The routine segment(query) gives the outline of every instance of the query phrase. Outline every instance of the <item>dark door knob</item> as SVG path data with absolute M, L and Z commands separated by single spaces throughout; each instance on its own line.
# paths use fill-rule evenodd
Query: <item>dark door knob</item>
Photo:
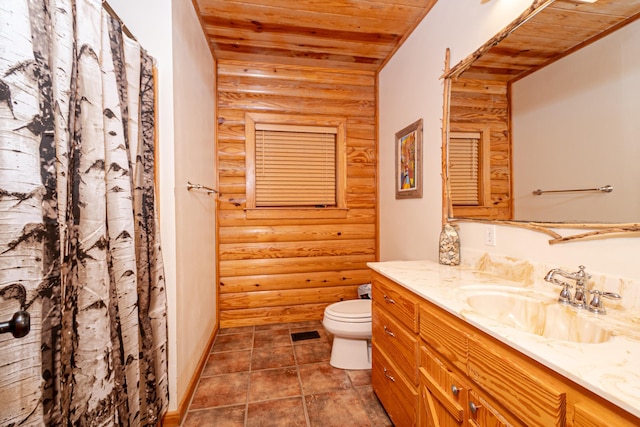
M 25 336 L 29 333 L 30 329 L 30 316 L 28 312 L 24 311 L 19 311 L 13 314 L 12 319 L 6 322 L 0 322 L 0 334 L 11 332 L 14 338 L 21 338 Z

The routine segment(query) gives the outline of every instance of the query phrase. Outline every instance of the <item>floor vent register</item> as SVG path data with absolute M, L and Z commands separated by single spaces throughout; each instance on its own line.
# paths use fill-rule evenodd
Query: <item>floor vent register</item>
M 314 330 L 314 331 L 301 332 L 291 333 L 292 340 L 294 341 L 298 341 L 321 338 L 320 337 L 319 332 Z

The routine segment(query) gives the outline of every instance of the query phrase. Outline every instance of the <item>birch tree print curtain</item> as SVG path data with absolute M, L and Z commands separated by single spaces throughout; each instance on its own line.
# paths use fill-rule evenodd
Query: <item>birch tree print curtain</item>
M 153 60 L 137 43 L 123 35 L 119 22 L 109 16 L 97 0 L 13 0 L 0 3 L 0 321 L 8 320 L 18 309 L 31 313 L 31 332 L 22 339 L 0 334 L 0 426 L 34 425 L 123 426 L 156 425 L 168 402 L 166 300 L 154 194 L 154 91 Z

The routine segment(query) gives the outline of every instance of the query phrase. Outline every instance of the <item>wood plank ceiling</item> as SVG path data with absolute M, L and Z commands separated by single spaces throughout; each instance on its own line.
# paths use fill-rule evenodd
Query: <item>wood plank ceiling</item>
M 203 26 L 216 60 L 237 60 L 370 71 L 378 71 L 430 10 L 437 0 L 193 0 L 200 13 Z
M 483 80 L 513 82 L 605 36 L 640 17 L 640 0 L 599 0 L 594 3 L 586 3 L 576 0 L 556 0 L 527 19 L 522 15 L 525 21 L 507 28 L 467 58 L 453 68 L 446 76 L 460 76 L 464 73 L 464 78 Z M 544 4 L 545 0 L 537 0 L 531 8 Z

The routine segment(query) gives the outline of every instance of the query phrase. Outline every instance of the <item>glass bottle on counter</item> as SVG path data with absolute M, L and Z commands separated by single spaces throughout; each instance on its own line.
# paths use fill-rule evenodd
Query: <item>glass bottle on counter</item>
M 445 223 L 441 232 L 439 240 L 439 263 L 445 265 L 460 265 L 460 242 L 459 235 L 457 231 L 457 226 L 449 223 Z

